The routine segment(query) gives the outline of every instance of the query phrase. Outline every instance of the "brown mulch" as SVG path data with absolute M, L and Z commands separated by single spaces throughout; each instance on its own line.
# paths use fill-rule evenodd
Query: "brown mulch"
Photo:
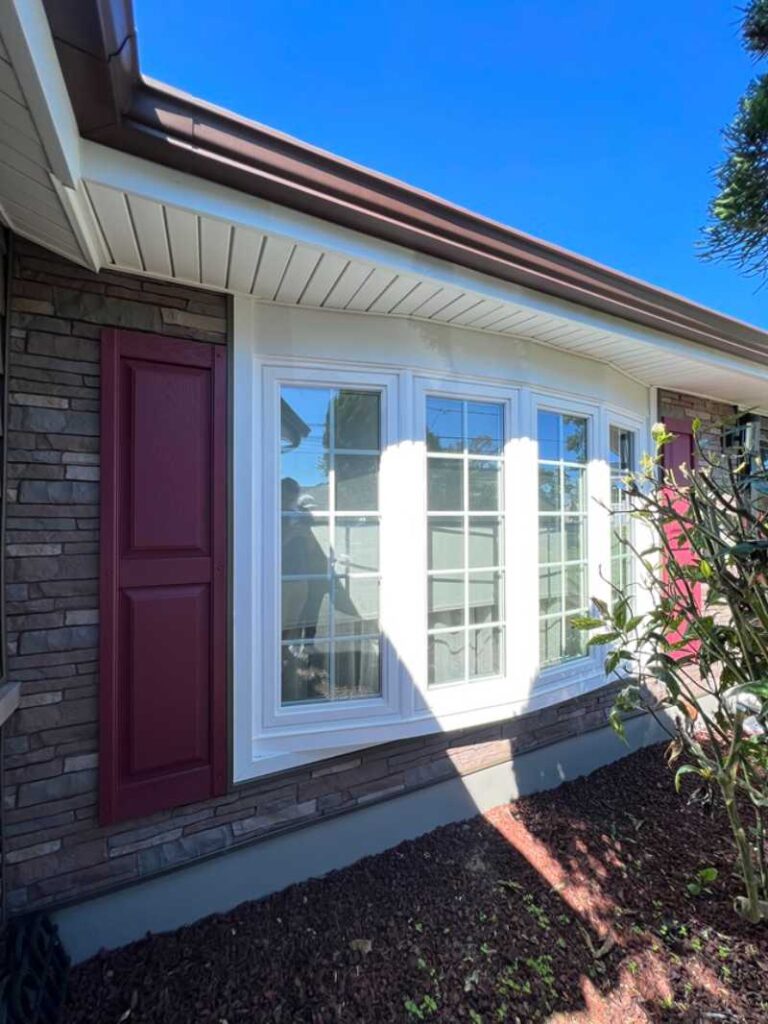
M 675 1021 L 693 1024 L 768 1023 L 768 926 L 750 927 L 734 915 L 731 902 L 739 887 L 722 812 L 690 801 L 690 786 L 677 796 L 660 746 L 630 756 L 583 779 L 500 808 L 462 824 L 451 825 L 335 873 L 165 935 L 155 936 L 86 962 L 72 972 L 66 1023 L 153 1024 L 372 1024 L 434 1022 L 591 1024 Z M 693 898 L 685 888 L 699 868 L 719 869 L 711 890 Z

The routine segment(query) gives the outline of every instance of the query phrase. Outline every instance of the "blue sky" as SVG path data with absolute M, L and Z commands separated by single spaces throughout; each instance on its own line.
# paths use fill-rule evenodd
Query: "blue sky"
M 553 0 L 479 0 L 332 2 L 285 0 L 135 0 L 144 73 L 504 222 L 756 324 L 768 328 L 768 290 L 727 265 L 702 263 L 696 249 L 712 190 L 712 172 L 722 154 L 721 128 L 732 118 L 739 96 L 757 68 L 740 47 L 738 6 L 728 0 Z

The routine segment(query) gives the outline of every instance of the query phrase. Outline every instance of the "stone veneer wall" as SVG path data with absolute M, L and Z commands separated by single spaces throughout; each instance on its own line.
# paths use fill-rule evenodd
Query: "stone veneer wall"
M 225 343 L 227 306 L 222 296 L 117 273 L 92 274 L 19 240 L 12 294 L 7 575 L 9 678 L 22 682 L 22 707 L 9 726 L 5 764 L 6 868 L 10 908 L 16 911 L 77 900 L 232 847 L 441 780 L 510 761 L 512 755 L 604 726 L 613 696 L 610 687 L 527 716 L 480 728 L 387 744 L 240 786 L 220 798 L 104 828 L 97 817 L 98 728 L 97 719 L 99 428 L 99 334 L 106 325 Z M 681 395 L 663 399 L 670 410 L 687 402 Z

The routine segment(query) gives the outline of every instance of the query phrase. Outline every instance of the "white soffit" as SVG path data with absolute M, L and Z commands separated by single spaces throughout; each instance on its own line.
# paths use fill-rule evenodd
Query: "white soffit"
M 410 318 L 533 341 L 607 363 L 644 384 L 679 389 L 751 407 L 768 407 L 768 369 L 602 314 L 482 275 L 175 171 L 83 141 L 81 151 L 84 178 L 80 193 L 93 218 L 92 231 L 100 236 L 103 263 L 119 269 L 245 295 L 280 305 Z
M 74 187 L 79 176 L 79 137 L 45 14 L 40 0 L 17 3 L 0 1 L 0 219 L 16 233 L 81 264 L 96 266 L 95 254 L 80 231 L 79 200 Z

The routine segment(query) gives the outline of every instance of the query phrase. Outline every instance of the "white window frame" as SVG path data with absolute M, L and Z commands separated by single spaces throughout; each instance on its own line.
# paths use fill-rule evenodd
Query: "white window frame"
M 520 422 L 519 409 L 519 389 L 515 387 L 504 388 L 471 380 L 429 376 L 416 378 L 414 390 L 415 414 L 414 418 L 415 436 L 419 450 L 417 503 L 419 509 L 418 556 L 416 563 L 420 585 L 420 613 L 412 621 L 418 624 L 419 640 L 415 714 L 424 718 L 435 713 L 451 714 L 508 704 L 521 695 L 514 693 L 510 665 L 518 638 L 512 631 L 514 598 L 509 565 L 513 564 L 520 544 L 519 531 L 519 517 L 515 506 L 513 481 L 517 478 Z M 504 671 L 497 676 L 475 680 L 463 680 L 430 686 L 428 680 L 428 608 L 427 591 L 428 569 L 426 413 L 427 399 L 432 395 L 471 401 L 485 401 L 499 404 L 503 410 L 504 432 L 503 442 L 504 578 L 503 598 L 504 602 Z
M 233 771 L 238 782 L 380 743 L 460 728 L 476 727 L 556 704 L 604 684 L 605 677 L 599 652 L 540 670 L 538 646 L 538 514 L 536 417 L 539 406 L 589 417 L 588 495 L 608 500 L 607 430 L 609 422 L 620 422 L 614 410 L 598 402 L 512 380 L 504 383 L 470 375 L 421 373 L 417 370 L 369 363 L 260 355 L 245 321 L 236 335 L 233 372 L 234 415 L 233 594 Z M 381 532 L 382 696 L 324 705 L 280 705 L 279 567 L 274 562 L 279 547 L 279 388 L 282 384 L 373 389 L 382 391 Z M 497 401 L 505 406 L 505 673 L 497 678 L 427 687 L 427 552 L 426 395 L 431 392 L 469 399 Z M 598 593 L 600 551 L 609 552 L 609 529 L 598 513 L 588 516 L 590 593 Z M 642 420 L 629 420 L 640 444 L 648 424 Z M 409 581 L 393 590 L 392 580 Z

